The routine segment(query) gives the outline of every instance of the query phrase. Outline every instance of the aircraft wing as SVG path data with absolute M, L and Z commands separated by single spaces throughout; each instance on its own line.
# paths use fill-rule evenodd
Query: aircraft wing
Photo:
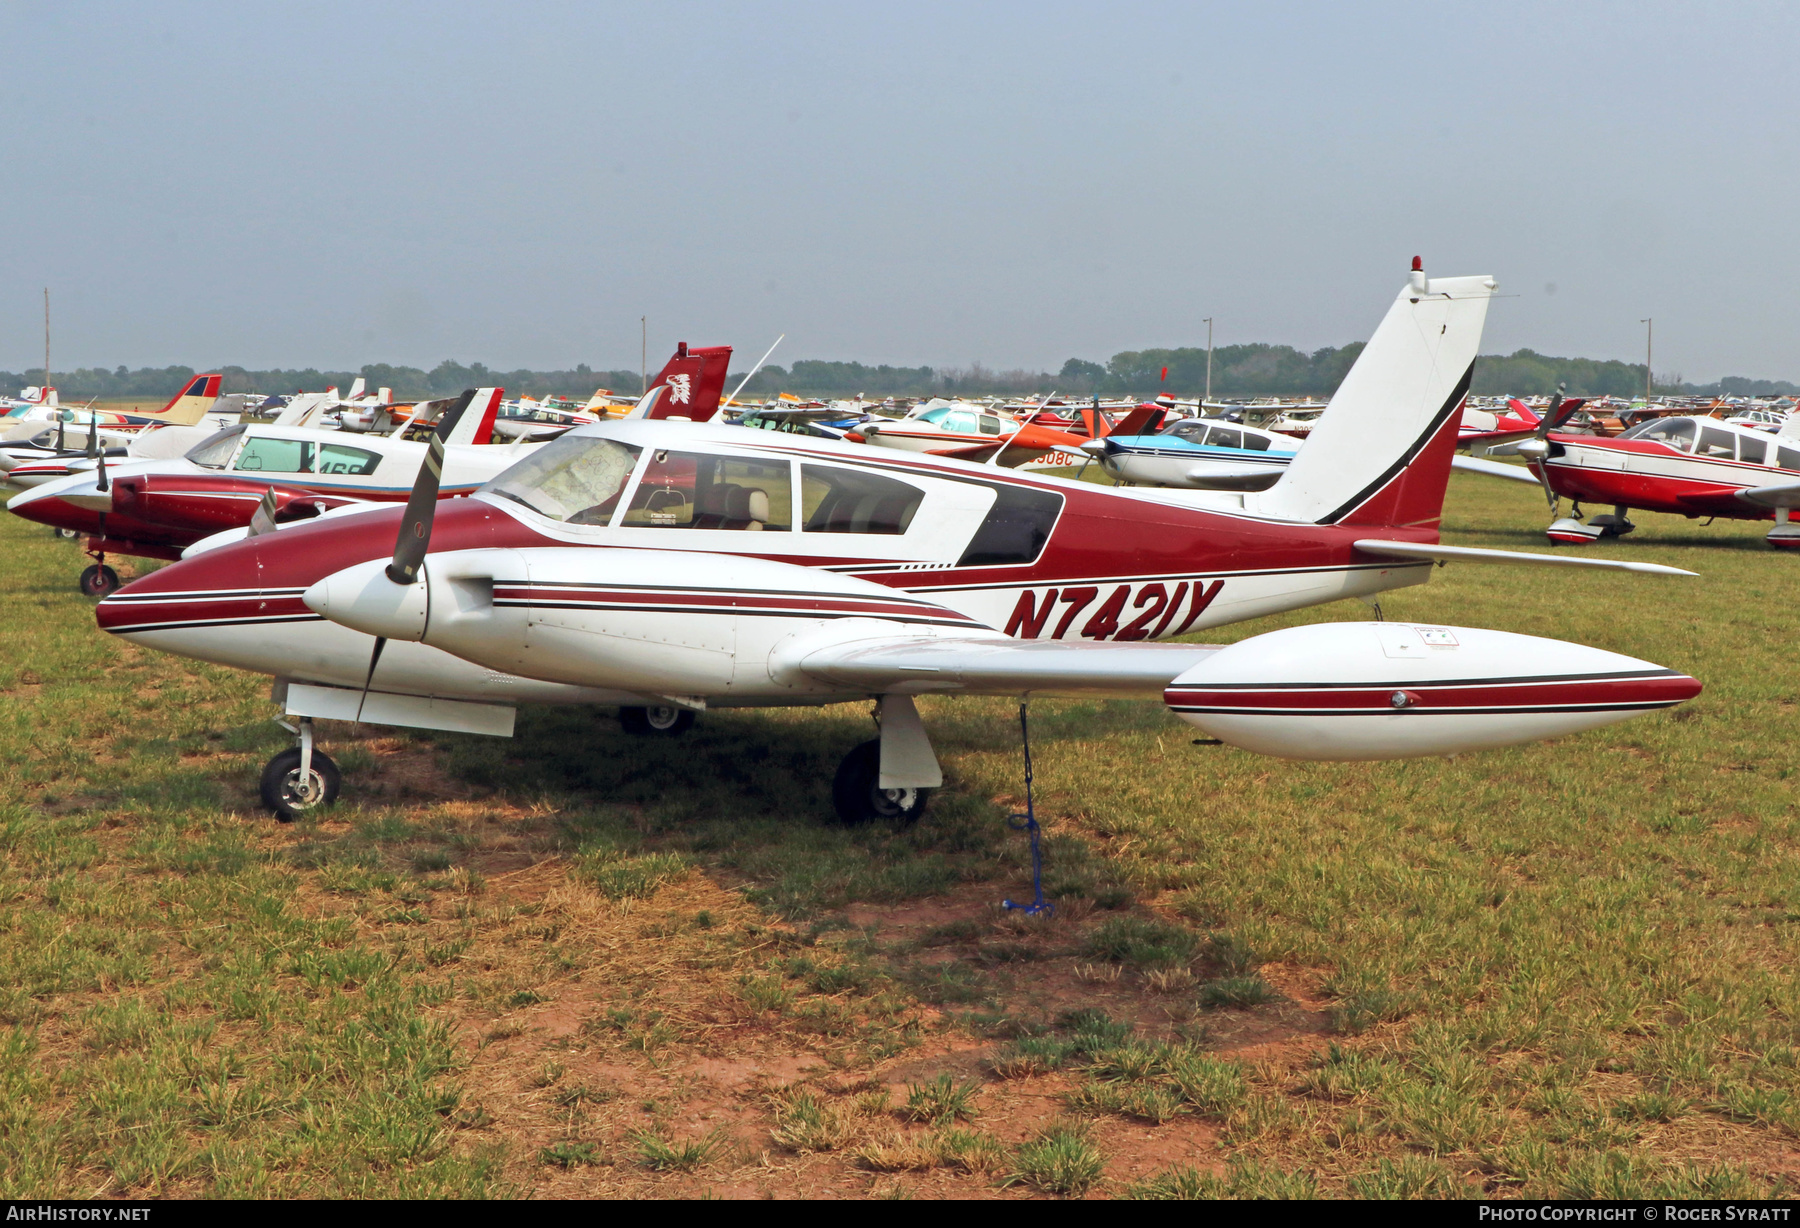
M 1735 492 L 1738 499 L 1758 506 L 1776 508 L 1785 507 L 1789 508 L 1800 507 L 1800 483 L 1789 483 L 1742 489 Z
M 802 672 L 829 683 L 867 688 L 872 692 L 1137 697 L 1158 699 L 1173 680 L 1223 647 L 1216 645 L 1017 640 L 1008 638 L 913 638 L 855 640 L 816 648 L 799 659 Z

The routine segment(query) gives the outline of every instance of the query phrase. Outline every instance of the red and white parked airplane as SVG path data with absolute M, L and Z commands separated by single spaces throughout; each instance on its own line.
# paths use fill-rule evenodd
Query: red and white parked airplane
M 1494 282 L 1484 278 L 1427 279 L 1417 272 L 1387 314 L 1298 459 L 1269 491 L 1232 493 L 1104 488 L 945 459 L 885 455 L 862 446 L 735 428 L 636 420 L 576 429 L 464 499 L 439 503 L 430 462 L 405 509 L 332 516 L 191 554 L 99 603 L 100 626 L 145 646 L 273 675 L 300 743 L 266 765 L 262 796 L 279 815 L 294 816 L 337 795 L 337 770 L 313 745 L 315 718 L 510 734 L 517 702 L 620 704 L 637 727 L 679 728 L 705 707 L 792 706 L 875 699 L 881 735 L 846 755 L 833 786 L 841 818 L 914 818 L 942 776 L 912 697 L 923 693 L 1154 696 L 1214 737 L 1259 751 L 1302 758 L 1387 758 L 1456 753 L 1595 728 L 1692 697 L 1700 684 L 1668 668 L 1577 645 L 1476 629 L 1382 623 L 1297 627 L 1222 647 L 1151 642 L 1223 623 L 1424 582 L 1438 560 L 1579 564 L 1598 561 L 1440 546 L 1437 531 L 1462 405 Z
M 1605 536 L 1619 536 L 1634 530 L 1627 513 L 1633 509 L 1702 517 L 1775 521 L 1766 538 L 1771 547 L 1800 549 L 1800 525 L 1790 521 L 1791 509 L 1800 505 L 1800 435 L 1780 434 L 1706 417 L 1662 417 L 1643 422 L 1614 437 L 1565 433 L 1550 429 L 1509 449 L 1525 457 L 1551 496 L 1553 521 L 1546 533 L 1553 542 L 1582 545 Z M 1582 517 L 1583 502 L 1611 506 L 1611 513 Z M 1557 499 L 1573 500 L 1572 516 L 1556 517 Z

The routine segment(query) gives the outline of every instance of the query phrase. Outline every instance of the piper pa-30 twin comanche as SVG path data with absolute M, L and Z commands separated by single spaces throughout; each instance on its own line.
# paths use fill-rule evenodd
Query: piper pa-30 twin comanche
M 339 774 L 312 740 L 319 718 L 511 735 L 517 702 L 619 704 L 628 728 L 680 730 L 702 709 L 876 701 L 881 735 L 848 753 L 834 781 L 834 806 L 844 820 L 916 817 L 942 773 L 913 702 L 917 694 L 1154 696 L 1212 736 L 1250 751 L 1304 759 L 1365 759 L 1452 754 L 1587 730 L 1692 698 L 1700 683 L 1670 669 L 1585 646 L 1488 630 L 1381 622 L 1314 625 L 1277 631 L 1224 647 L 1152 641 L 1255 616 L 1422 583 L 1443 559 L 1575 564 L 1600 562 L 1436 545 L 1450 458 L 1493 281 L 1414 277 L 1393 305 L 1298 458 L 1266 493 L 1104 488 L 985 466 L 727 426 L 632 420 L 577 428 L 463 499 L 438 502 L 431 460 L 405 508 L 337 514 L 194 552 L 99 603 L 99 625 L 138 644 L 272 675 L 300 743 L 266 765 L 263 800 L 286 818 L 333 799 Z M 1670 573 L 1675 569 L 1609 562 L 1605 566 Z

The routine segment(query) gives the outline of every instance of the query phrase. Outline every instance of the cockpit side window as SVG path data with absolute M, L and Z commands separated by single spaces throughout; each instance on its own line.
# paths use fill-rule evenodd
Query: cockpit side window
M 684 528 L 771 531 L 788 531 L 792 525 L 791 464 L 785 460 L 766 460 L 658 450 L 647 465 L 621 524 L 628 527 Z
M 1631 428 L 1621 438 L 1641 439 L 1660 443 L 1683 452 L 1692 451 L 1697 428 L 1691 418 L 1655 419 Z
M 207 468 L 222 469 L 228 464 L 245 429 L 242 425 L 228 428 L 199 443 L 185 454 L 187 460 Z
M 569 524 L 602 525 L 609 523 L 642 449 L 603 438 L 564 435 L 517 463 L 481 487 L 479 493 L 489 493 L 517 502 L 546 517 Z
M 234 470 L 252 472 L 295 473 L 311 472 L 313 445 L 310 441 L 292 440 L 256 435 L 247 440 L 233 464 Z
M 801 468 L 801 503 L 805 533 L 904 534 L 925 496 L 920 488 L 882 475 L 838 467 L 804 464 Z
M 1209 432 L 1208 441 L 1209 446 L 1241 449 L 1243 445 L 1243 433 L 1239 430 L 1215 427 Z
M 1181 420 L 1168 427 L 1165 433 L 1173 435 L 1191 444 L 1199 445 L 1204 443 L 1206 428 L 1205 424 L 1189 420 Z

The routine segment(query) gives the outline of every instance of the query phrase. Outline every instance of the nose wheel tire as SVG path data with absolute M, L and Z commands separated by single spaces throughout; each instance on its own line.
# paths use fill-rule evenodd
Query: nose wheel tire
M 104 564 L 90 566 L 81 573 L 79 579 L 79 588 L 84 595 L 92 597 L 106 597 L 121 587 L 121 581 L 115 570 Z
M 268 762 L 261 776 L 260 793 L 264 805 L 282 822 L 290 822 L 300 816 L 318 811 L 334 802 L 340 793 L 341 777 L 336 764 L 314 746 L 307 780 L 303 786 L 299 774 L 301 751 L 297 746 L 277 754 Z
M 624 707 L 619 710 L 620 722 L 624 732 L 638 736 L 678 736 L 693 726 L 695 718 L 692 711 L 668 705 L 645 707 Z
M 880 743 L 877 738 L 857 746 L 841 762 L 834 778 L 832 791 L 833 805 L 838 818 L 846 824 L 860 824 L 877 821 L 908 825 L 918 820 L 926 810 L 931 790 L 922 788 L 883 789 L 879 787 Z

